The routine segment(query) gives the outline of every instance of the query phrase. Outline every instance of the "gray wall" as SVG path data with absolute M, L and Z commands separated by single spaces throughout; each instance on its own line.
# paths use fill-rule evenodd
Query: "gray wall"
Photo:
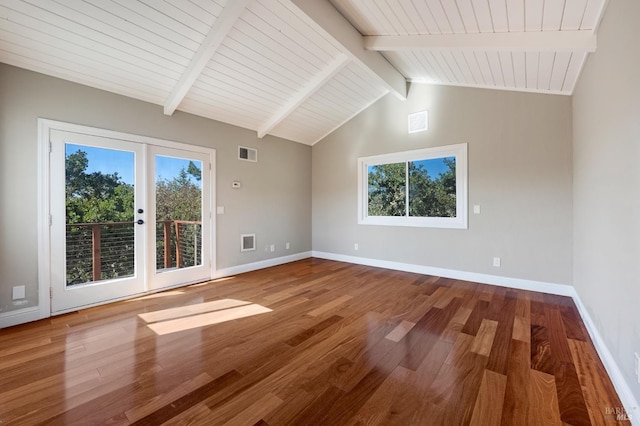
M 414 84 L 410 87 L 409 98 L 404 103 L 389 94 L 313 147 L 313 249 L 317 251 L 532 280 L 563 284 L 572 283 L 572 244 L 571 101 L 569 97 Z M 464 230 L 357 225 L 357 157 L 467 142 L 468 146 L 469 206 L 469 229 Z M 429 109 L 429 131 L 407 135 L 407 113 Z M 502 268 L 492 267 L 493 256 L 502 257 Z M 473 215 L 473 204 L 481 204 L 481 215 Z M 354 243 L 359 243 L 359 251 L 354 250 Z
M 163 115 L 162 107 L 5 65 L 0 63 L 0 312 L 37 305 L 37 117 L 46 118 L 118 131 L 149 136 L 214 148 L 217 152 L 217 205 L 226 207 L 225 215 L 217 215 L 217 269 L 225 268 L 311 250 L 311 147 L 274 137 L 258 140 L 255 132 L 177 111 L 172 117 Z M 257 233 L 258 251 L 239 253 L 240 233 Z M 237 161 L 238 144 L 259 149 L 259 163 Z M 27 305 L 13 306 L 11 299 L 11 288 L 15 285 L 27 285 Z M 234 180 L 242 181 L 242 190 L 233 190 L 230 184 Z M 265 245 L 276 244 L 276 253 L 264 252 Z M 291 250 L 284 250 L 285 242 L 291 242 Z
M 635 0 L 610 1 L 599 31 L 597 52 L 589 57 L 573 97 L 574 157 L 574 286 L 634 393 L 636 401 L 640 401 L 640 388 L 634 374 L 633 352 L 640 353 L 640 231 L 640 88 L 640 29 L 637 20 L 640 15 L 640 2 Z

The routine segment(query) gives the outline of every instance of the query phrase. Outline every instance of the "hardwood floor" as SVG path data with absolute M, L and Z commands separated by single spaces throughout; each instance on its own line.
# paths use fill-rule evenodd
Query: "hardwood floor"
M 616 413 L 622 406 L 570 298 L 316 259 L 308 259 L 286 265 L 82 311 L 0 331 L 0 425 L 138 424 L 329 425 L 584 425 L 617 424 Z

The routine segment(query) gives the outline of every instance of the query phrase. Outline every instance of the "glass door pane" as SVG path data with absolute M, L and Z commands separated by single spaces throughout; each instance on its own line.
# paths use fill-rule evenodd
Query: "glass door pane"
M 158 146 L 149 146 L 148 154 L 149 164 L 148 172 L 149 180 L 154 188 L 150 202 L 150 217 L 155 218 L 155 224 L 149 228 L 152 234 L 149 240 L 148 257 L 151 261 L 149 272 L 150 278 L 149 283 L 150 289 L 158 289 L 205 280 L 211 277 L 212 254 L 211 197 L 212 192 L 210 167 L 211 159 L 208 154 Z
M 133 152 L 66 143 L 65 150 L 66 285 L 71 286 L 133 276 L 135 268 L 134 213 L 134 165 L 135 157 Z
M 57 313 L 127 297 L 145 292 L 145 269 L 144 265 L 146 233 L 145 210 L 144 146 L 133 142 L 59 130 L 51 130 L 50 186 L 51 194 L 51 270 L 53 296 L 51 302 L 52 312 Z
M 202 161 L 157 155 L 155 159 L 156 228 L 156 272 L 202 265 Z

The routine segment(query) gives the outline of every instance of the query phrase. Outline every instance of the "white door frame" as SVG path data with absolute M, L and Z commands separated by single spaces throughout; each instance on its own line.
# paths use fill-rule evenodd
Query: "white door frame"
M 213 208 L 216 204 L 216 192 L 215 177 L 216 153 L 215 149 L 145 136 L 119 132 L 47 119 L 38 118 L 38 211 L 37 224 L 38 246 L 38 256 L 39 318 L 47 318 L 51 316 L 51 243 L 50 224 L 52 219 L 50 204 L 50 130 L 59 130 L 117 139 L 208 154 L 210 159 L 210 183 L 211 191 L 210 210 L 211 214 L 209 219 L 210 223 L 211 252 L 209 261 L 210 265 L 209 274 L 211 278 L 215 277 L 216 265 L 216 216 L 213 212 Z

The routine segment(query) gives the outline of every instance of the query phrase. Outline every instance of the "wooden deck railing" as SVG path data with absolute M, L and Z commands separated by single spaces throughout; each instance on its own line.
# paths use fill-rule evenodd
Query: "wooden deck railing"
M 74 262 L 83 262 L 88 263 L 90 257 L 91 267 L 91 281 L 98 281 L 102 279 L 102 269 L 104 257 L 103 248 L 106 242 L 110 253 L 107 260 L 114 262 L 114 250 L 128 250 L 132 253 L 117 253 L 122 257 L 133 258 L 134 243 L 133 238 L 135 226 L 139 226 L 134 222 L 103 222 L 99 223 L 85 223 L 67 224 L 67 265 Z M 158 258 L 157 267 L 166 269 L 174 267 L 179 268 L 192 265 L 185 265 L 185 244 L 191 243 L 184 241 L 185 225 L 194 225 L 194 232 L 190 236 L 193 240 L 193 264 L 198 265 L 199 245 L 197 227 L 201 225 L 201 221 L 169 220 L 157 221 L 157 231 L 162 230 L 162 238 L 156 237 L 157 241 L 162 241 L 162 262 Z M 109 235 L 105 238 L 102 232 L 106 229 L 110 229 Z M 89 232 L 90 234 L 90 256 L 89 256 Z M 174 250 L 172 250 L 172 237 L 173 235 Z

